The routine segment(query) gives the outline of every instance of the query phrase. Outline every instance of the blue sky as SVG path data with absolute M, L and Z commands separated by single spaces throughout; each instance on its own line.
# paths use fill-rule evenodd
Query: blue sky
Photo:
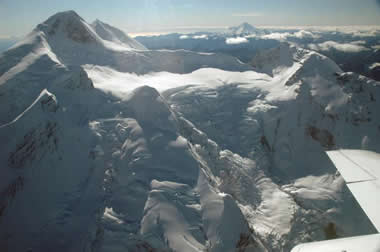
M 94 0 L 90 1 L 76 0 L 0 0 L 0 37 L 15 36 L 21 36 L 32 30 L 37 24 L 42 22 L 55 13 L 61 11 L 72 9 L 89 22 L 97 18 L 132 33 L 145 32 L 163 32 L 193 29 L 200 27 L 210 28 L 236 25 L 244 21 L 248 22 L 254 25 L 287 25 L 291 26 L 318 25 L 380 25 L 380 0 L 263 0 L 124 0 Z

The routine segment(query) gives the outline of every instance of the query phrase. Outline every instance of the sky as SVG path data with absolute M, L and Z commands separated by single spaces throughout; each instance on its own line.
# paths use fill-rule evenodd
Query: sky
M 89 1 L 75 0 L 0 0 L 0 38 L 17 37 L 27 34 L 38 24 L 42 22 L 52 15 L 59 11 L 74 10 L 88 22 L 98 19 L 117 27 L 129 33 L 154 33 L 173 32 L 202 29 L 216 29 L 236 25 L 245 22 L 258 26 L 322 26 L 327 25 L 331 26 L 352 25 L 380 25 L 380 0 L 251 0 L 107 0 L 95 0 Z

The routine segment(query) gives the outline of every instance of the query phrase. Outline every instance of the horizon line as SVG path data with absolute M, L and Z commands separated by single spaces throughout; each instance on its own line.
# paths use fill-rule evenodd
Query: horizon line
M 251 23 L 247 22 L 243 22 L 237 25 L 227 26 L 229 25 L 212 26 L 208 25 L 200 26 L 202 25 L 192 26 L 184 26 L 164 27 L 151 30 L 141 31 L 131 31 L 131 29 L 125 28 L 121 28 L 109 23 L 108 24 L 122 30 L 124 32 L 129 35 L 133 37 L 142 36 L 153 36 L 169 34 L 176 33 L 182 33 L 186 34 L 188 33 L 203 32 L 208 29 L 215 30 L 225 30 L 231 27 L 235 27 L 243 23 Z M 315 25 L 251 25 L 257 28 L 264 29 L 280 29 L 309 30 L 313 30 L 332 31 L 353 30 L 357 29 L 356 31 L 360 30 L 364 31 L 375 30 L 380 30 L 380 25 Z M 29 32 L 23 35 L 0 35 L 0 40 L 16 40 L 21 39 L 26 36 Z M 188 32 L 185 30 L 189 30 Z

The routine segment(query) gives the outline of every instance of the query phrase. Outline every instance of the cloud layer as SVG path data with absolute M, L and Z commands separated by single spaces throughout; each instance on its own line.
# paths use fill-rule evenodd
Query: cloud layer
M 292 33 L 288 32 L 275 32 L 264 35 L 259 38 L 266 39 L 285 40 L 289 38 L 294 38 L 303 39 L 307 38 L 316 39 L 321 37 L 321 36 L 310 31 L 302 30 Z
M 230 45 L 234 45 L 238 44 L 247 43 L 249 42 L 247 38 L 243 37 L 237 37 L 235 38 L 227 38 L 226 40 L 226 44 Z
M 353 53 L 358 52 L 369 50 L 369 49 L 364 46 L 363 46 L 361 41 L 357 41 L 349 43 L 340 43 L 333 41 L 327 41 L 322 43 L 316 44 L 309 44 L 308 47 L 313 50 L 320 51 L 328 51 L 332 49 L 333 49 L 344 52 L 349 52 Z
M 206 34 L 201 34 L 203 35 L 196 35 L 192 36 L 186 35 L 182 35 L 178 38 L 182 40 L 185 39 L 206 39 L 207 41 L 208 37 Z

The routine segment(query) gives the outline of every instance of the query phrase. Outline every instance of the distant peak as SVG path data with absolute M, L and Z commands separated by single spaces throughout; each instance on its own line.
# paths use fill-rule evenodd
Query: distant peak
M 244 22 L 239 26 L 248 27 L 254 27 L 252 25 L 246 22 Z
M 238 35 L 245 35 L 252 34 L 263 33 L 263 31 L 257 28 L 246 22 L 244 22 L 237 26 L 231 27 L 229 29 L 233 34 Z
M 241 27 L 248 28 L 256 28 L 250 24 L 246 22 L 244 22 L 239 25 L 231 27 L 229 28 L 237 28 Z

